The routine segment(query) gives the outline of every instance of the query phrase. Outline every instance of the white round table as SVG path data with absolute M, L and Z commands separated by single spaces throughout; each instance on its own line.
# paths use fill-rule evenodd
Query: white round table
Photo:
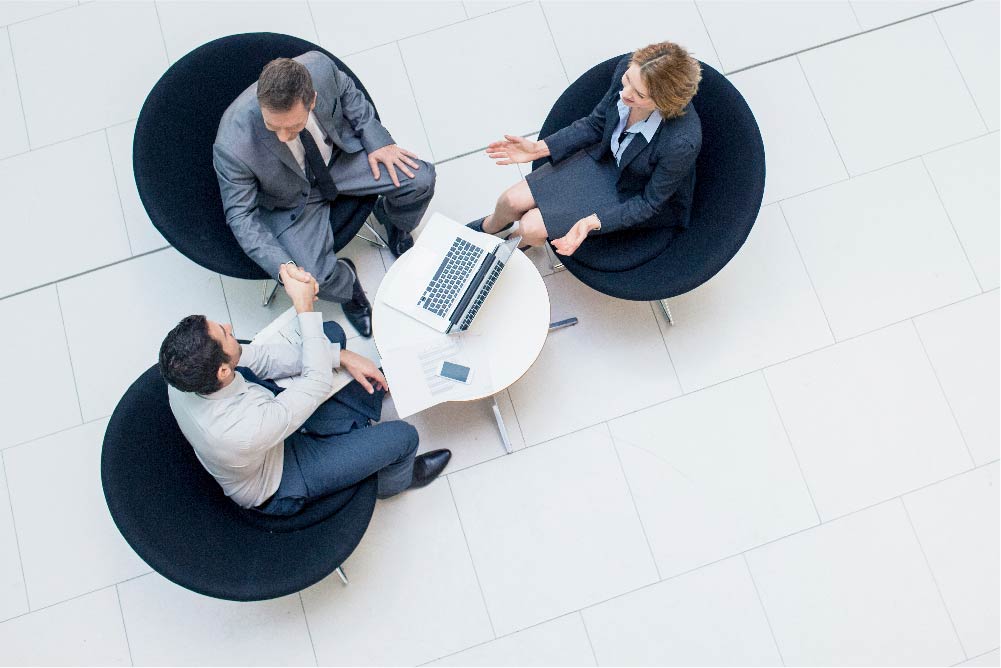
M 550 322 L 550 306 L 547 289 L 536 267 L 524 253 L 516 249 L 464 337 L 467 353 L 481 364 L 487 361 L 490 385 L 480 394 L 462 399 L 467 401 L 491 397 L 517 381 L 537 359 L 546 340 Z M 451 336 L 435 330 L 384 303 L 382 296 L 395 281 L 408 280 L 408 253 L 404 253 L 388 270 L 373 301 L 373 338 L 380 352 L 411 345 L 433 344 L 444 341 Z M 506 448 L 510 451 L 510 443 L 495 401 L 494 412 Z

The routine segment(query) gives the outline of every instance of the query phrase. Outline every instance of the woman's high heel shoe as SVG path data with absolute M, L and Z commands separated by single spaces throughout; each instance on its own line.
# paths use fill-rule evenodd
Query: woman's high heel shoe
M 484 232 L 483 225 L 485 217 L 478 219 L 466 224 L 466 226 L 471 229 L 478 232 Z M 492 234 L 498 234 L 507 230 L 511 228 L 515 224 L 512 222 L 502 229 Z

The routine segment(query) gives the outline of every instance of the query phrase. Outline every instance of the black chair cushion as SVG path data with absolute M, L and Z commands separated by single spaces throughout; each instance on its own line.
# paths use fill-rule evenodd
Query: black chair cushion
M 376 498 L 376 480 L 374 476 L 307 509 L 301 517 L 271 518 L 241 508 L 225 497 L 216 481 L 205 471 L 179 429 L 168 405 L 166 385 L 155 365 L 134 382 L 115 409 L 105 434 L 101 464 L 102 485 L 112 518 L 128 543 L 151 568 L 180 586 L 208 596 L 241 601 L 270 599 L 296 592 L 326 577 L 350 555 L 362 538 L 373 512 Z
M 702 124 L 703 144 L 696 166 L 696 184 L 689 228 L 675 235 L 673 231 L 653 227 L 591 237 L 570 257 L 558 256 L 569 271 L 585 284 L 603 293 L 625 299 L 650 301 L 680 295 L 702 284 L 721 270 L 744 243 L 756 219 L 763 195 L 765 174 L 765 155 L 760 133 L 752 113 L 739 91 L 722 75 L 702 62 L 703 77 L 693 102 Z M 615 67 L 622 56 L 617 56 L 595 66 L 571 85 L 557 101 L 545 122 L 539 136 L 544 138 L 589 113 L 607 90 Z M 539 160 L 532 165 L 536 168 L 545 162 Z
M 371 99 L 358 77 L 341 61 L 321 47 L 296 37 L 273 33 L 249 33 L 220 38 L 196 48 L 171 66 L 152 89 L 143 105 L 135 130 L 133 150 L 133 168 L 140 197 L 153 224 L 177 250 L 201 266 L 226 275 L 246 279 L 266 278 L 267 274 L 244 253 L 225 221 L 218 185 L 212 162 L 212 148 L 221 116 L 232 101 L 258 78 L 264 65 L 276 57 L 294 57 L 311 50 L 322 51 Z M 356 233 L 374 207 L 376 196 L 353 197 L 342 196 L 335 200 L 333 216 L 336 250 L 344 246 Z

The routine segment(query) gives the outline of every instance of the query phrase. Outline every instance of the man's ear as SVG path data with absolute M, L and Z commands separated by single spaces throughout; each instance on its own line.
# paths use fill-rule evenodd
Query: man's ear
M 311 105 L 309 110 L 311 111 L 315 109 L 316 104 L 318 96 L 318 92 L 314 91 L 314 98 Z
M 230 378 L 234 372 L 230 366 L 226 364 L 221 364 L 217 371 L 217 379 L 221 384 L 225 384 Z

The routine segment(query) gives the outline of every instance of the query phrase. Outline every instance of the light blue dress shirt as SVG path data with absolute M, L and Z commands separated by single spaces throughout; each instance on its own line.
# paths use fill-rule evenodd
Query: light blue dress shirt
M 647 142 L 651 141 L 663 118 L 659 110 L 655 109 L 646 120 L 638 122 L 629 128 L 626 135 L 620 144 L 619 137 L 625 128 L 630 112 L 630 108 L 620 98 L 617 102 L 617 107 L 620 119 L 612 134 L 611 141 L 611 150 L 618 164 L 620 163 L 621 157 L 636 134 L 641 134 L 646 138 Z

